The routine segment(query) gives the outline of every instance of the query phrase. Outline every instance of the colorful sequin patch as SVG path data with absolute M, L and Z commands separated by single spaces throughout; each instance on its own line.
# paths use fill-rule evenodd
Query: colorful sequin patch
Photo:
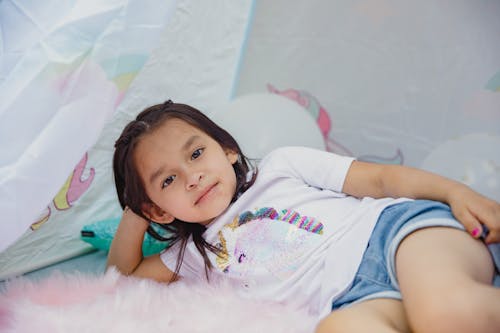
M 264 207 L 256 210 L 253 214 L 251 211 L 246 211 L 241 214 L 228 226 L 234 229 L 250 221 L 259 220 L 266 218 L 273 220 L 286 222 L 306 231 L 318 234 L 323 234 L 323 224 L 314 218 L 306 216 L 302 216 L 298 213 L 292 210 L 284 209 L 278 212 L 275 208 Z

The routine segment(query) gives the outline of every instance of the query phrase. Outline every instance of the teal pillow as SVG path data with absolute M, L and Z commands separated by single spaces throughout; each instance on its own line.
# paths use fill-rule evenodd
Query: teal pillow
M 118 227 L 120 221 L 120 217 L 116 218 L 112 218 L 103 220 L 83 226 L 80 238 L 94 247 L 101 250 L 109 251 L 110 245 Z M 158 253 L 165 249 L 169 244 L 168 242 L 157 240 L 147 233 L 145 234 L 142 249 L 144 256 L 147 256 Z M 166 237 L 168 236 L 168 232 L 162 228 L 154 225 L 151 225 L 160 236 Z

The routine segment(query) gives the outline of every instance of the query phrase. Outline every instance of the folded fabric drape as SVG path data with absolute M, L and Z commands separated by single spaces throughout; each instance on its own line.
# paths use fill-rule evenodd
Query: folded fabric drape
M 4 250 L 26 231 L 56 194 L 84 154 L 96 141 L 104 125 L 119 104 L 129 84 L 143 66 L 166 23 L 176 1 L 138 0 L 113 0 L 35 1 L 5 0 L 0 3 L 0 143 L 0 208 L 2 215 L 0 225 L 0 251 Z

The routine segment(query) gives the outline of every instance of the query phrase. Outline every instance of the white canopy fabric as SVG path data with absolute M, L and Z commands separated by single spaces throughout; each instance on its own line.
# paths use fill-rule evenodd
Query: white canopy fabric
M 2 216 L 0 235 L 0 251 L 5 249 L 24 233 L 54 196 L 82 156 L 96 141 L 105 123 L 113 113 L 127 87 L 120 85 L 120 75 L 138 73 L 165 24 L 175 1 L 139 1 L 127 0 L 87 1 L 37 1 L 5 0 L 0 3 L 1 44 L 0 109 L 0 141 L 2 145 L 0 152 L 0 209 Z
M 0 209 L 3 214 L 0 224 L 0 279 L 30 271 L 89 251 L 92 247 L 79 239 L 81 226 L 105 219 L 119 216 L 120 210 L 115 194 L 111 171 L 111 159 L 114 142 L 126 123 L 145 107 L 168 99 L 191 104 L 209 112 L 230 99 L 252 8 L 252 1 L 235 2 L 222 0 L 206 2 L 179 0 L 104 0 L 40 1 L 3 0 L 0 5 L 0 115 Z

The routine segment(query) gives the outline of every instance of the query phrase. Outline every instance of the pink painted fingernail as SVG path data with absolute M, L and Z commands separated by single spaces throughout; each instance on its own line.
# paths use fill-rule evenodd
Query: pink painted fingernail
M 476 229 L 473 229 L 471 233 L 473 237 L 476 237 L 479 233 L 479 228 L 474 228 Z

